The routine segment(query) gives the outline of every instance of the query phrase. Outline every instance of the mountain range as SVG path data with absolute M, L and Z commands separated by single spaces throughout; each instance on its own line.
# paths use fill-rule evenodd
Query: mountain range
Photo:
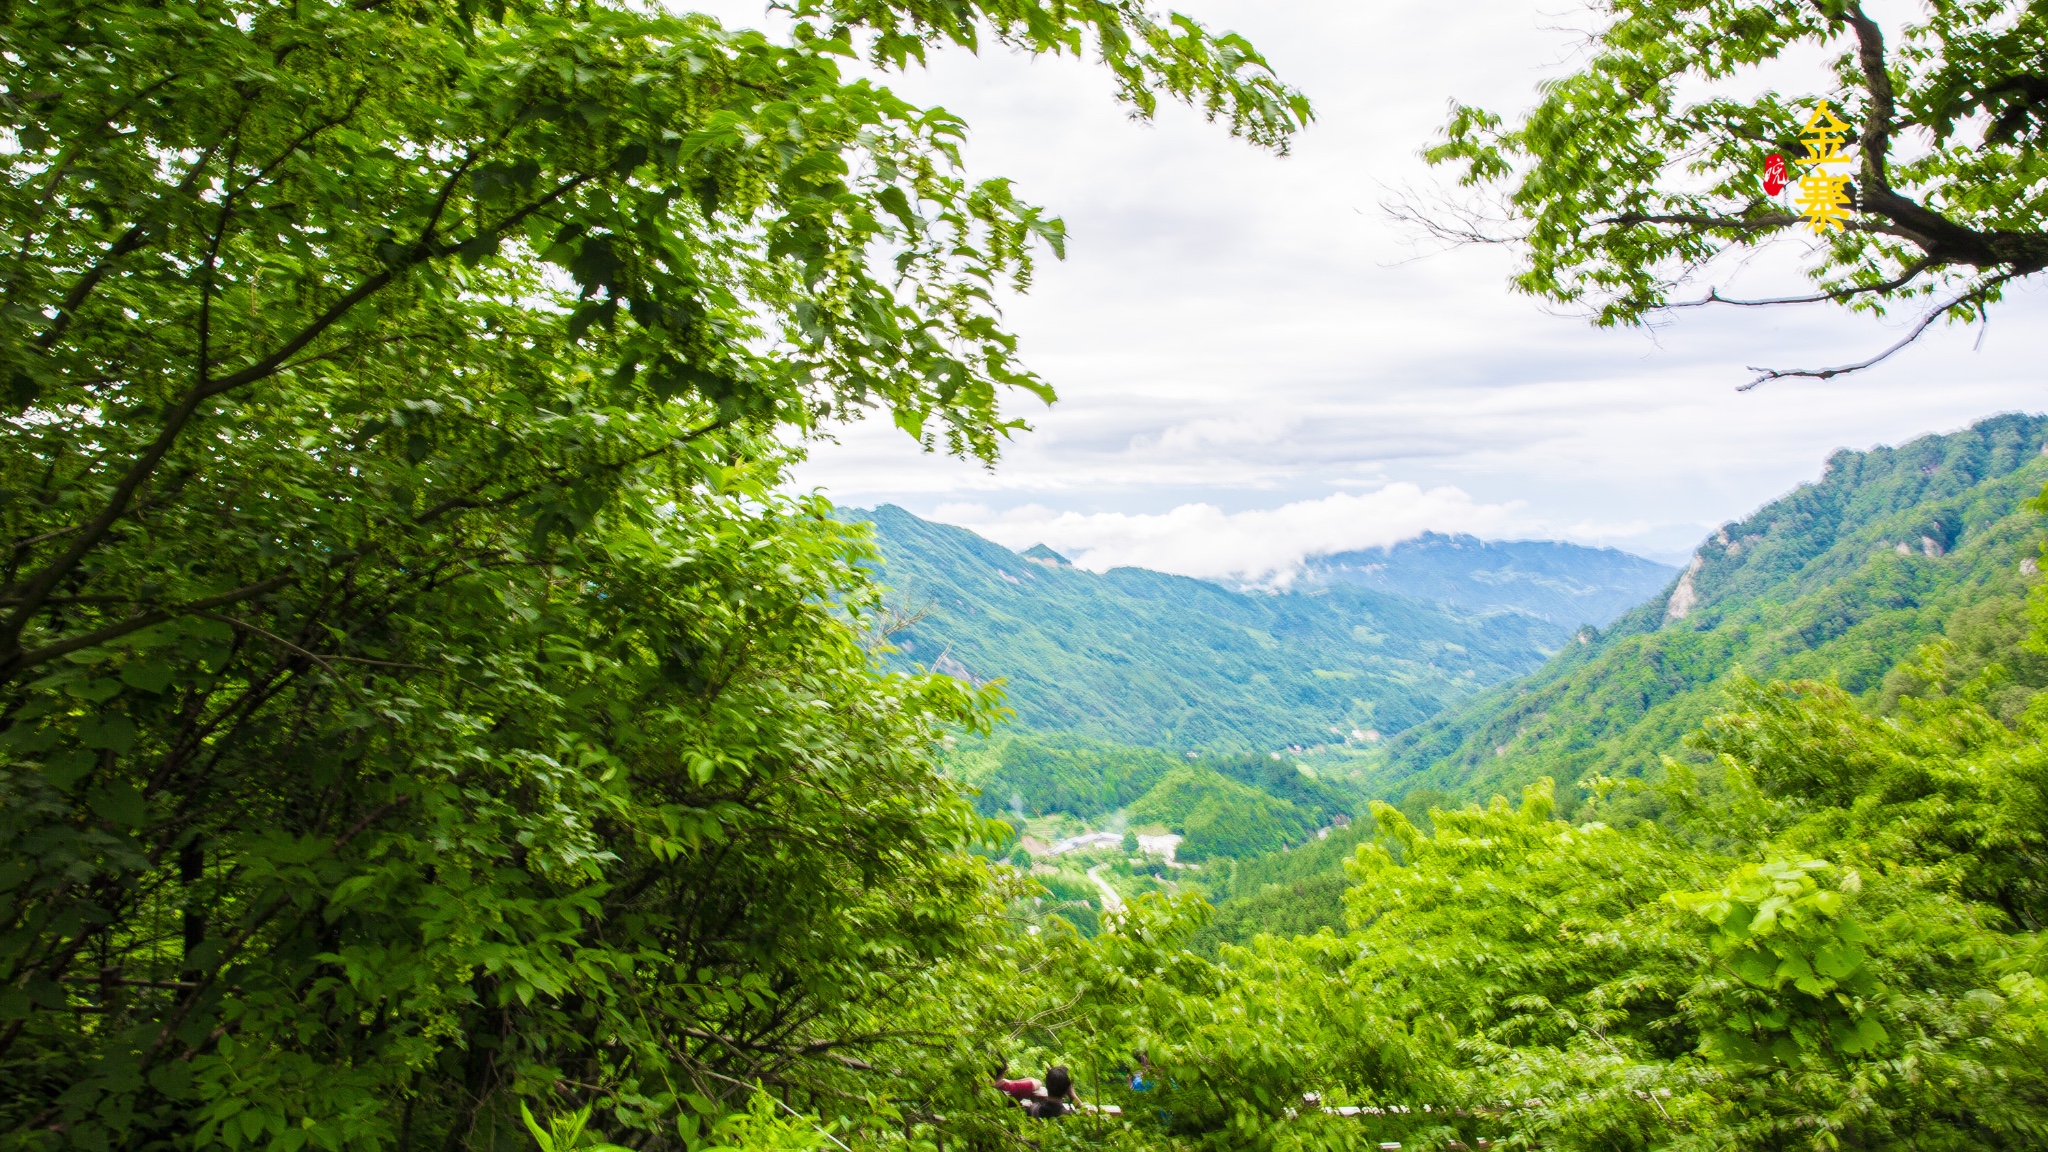
M 2048 417 L 2001 414 L 1958 432 L 1864 452 L 1841 451 L 1828 458 L 1822 476 L 1709 535 L 1672 586 L 1597 633 L 1586 633 L 1534 673 L 1474 695 L 1366 755 L 1357 783 L 1369 793 L 1396 798 L 1415 790 L 1448 801 L 1511 795 L 1542 775 L 1557 780 L 1560 805 L 1567 812 L 1585 793 L 1569 785 L 1597 776 L 1619 779 L 1654 776 L 1664 756 L 1686 756 L 1684 737 L 1724 706 L 1731 677 L 1830 679 L 1877 711 L 1889 709 L 1918 683 L 1900 664 L 1930 640 L 1947 640 L 1955 673 L 1967 678 L 1995 661 L 2007 678 L 1990 688 L 2003 714 L 2014 715 L 2048 679 L 2048 657 L 2025 649 L 2028 592 L 2037 585 L 2042 517 L 2028 502 L 2048 480 Z
M 1599 625 L 1670 583 L 1677 570 L 1619 552 L 1564 544 L 1502 544 L 1435 535 L 1390 548 L 1315 558 L 1287 592 L 1262 592 L 1136 568 L 1086 572 L 1042 545 L 1017 553 L 969 532 L 886 505 L 871 510 L 843 509 L 840 515 L 870 525 L 896 620 L 888 660 L 904 668 L 928 668 L 980 681 L 1002 678 L 1018 727 L 1176 750 L 1245 751 L 1373 740 L 1415 725 L 1482 689 L 1536 669 L 1586 624 Z
M 1682 572 L 1613 551 L 1433 535 L 1391 547 L 1310 559 L 1289 593 L 1248 592 L 1138 569 L 1083 573 L 1043 546 L 1020 553 L 888 506 L 867 514 L 886 562 L 882 578 L 925 613 L 899 635 L 896 661 L 1007 681 L 1020 729 L 1171 749 L 1235 750 L 1340 744 L 1312 762 L 1370 796 L 1480 801 L 1550 775 L 1567 810 L 1583 795 L 1579 780 L 1653 776 L 1663 756 L 1685 756 L 1684 737 L 1723 706 L 1730 677 L 1831 679 L 1880 711 L 1912 689 L 1900 664 L 1930 640 L 1947 639 L 1959 674 L 1972 675 L 1994 660 L 2007 670 L 2001 707 L 2014 710 L 2048 679 L 2048 656 L 2020 649 L 2041 527 L 2028 501 L 2048 479 L 2048 417 L 2007 413 L 1954 433 L 1829 457 L 1819 477 L 1708 535 Z M 1614 618 L 1601 616 L 1639 591 L 1636 605 Z
M 1138 818 L 1183 792 L 1176 831 L 1222 828 L 1212 862 L 1189 880 L 1219 906 L 1202 945 L 1343 925 L 1344 859 L 1373 826 L 1363 819 L 1303 841 L 1298 830 L 1332 809 L 1362 816 L 1368 799 L 1387 799 L 1425 828 L 1434 810 L 1511 795 L 1543 776 L 1554 780 L 1559 811 L 1572 814 L 1595 788 L 1609 793 L 1599 818 L 1612 824 L 1660 818 L 1663 794 L 1651 787 L 1669 759 L 1712 770 L 1687 737 L 1729 706 L 1728 688 L 1739 678 L 1830 680 L 1875 715 L 1897 714 L 1914 695 L 1973 692 L 2009 723 L 2048 700 L 2048 652 L 2030 648 L 2031 613 L 2048 609 L 2040 571 L 2048 470 L 2048 417 L 2007 414 L 1957 432 L 1828 458 L 1819 478 L 1710 533 L 1678 575 L 1618 618 L 1575 630 L 1539 668 L 1449 700 L 1432 715 L 1372 746 L 1326 747 L 1233 773 L 1229 761 L 1205 756 L 1184 772 L 1173 757 L 1066 736 L 1020 733 L 962 752 L 961 779 L 982 790 L 983 811 L 1062 811 L 1086 818 Z M 1432 576 L 1429 567 L 1463 555 L 1486 560 L 1470 570 L 1498 572 L 1507 549 L 1438 537 L 1371 553 L 1312 562 L 1296 586 L 1314 591 L 1350 586 L 1355 592 L 1435 594 L 1438 610 L 1454 618 L 1471 576 Z M 1538 620 L 1526 598 L 1512 615 L 1487 619 Z M 1404 569 L 1385 561 L 1404 555 L 1425 559 Z M 1515 571 L 1551 574 L 1518 557 Z M 1545 588 L 1531 580 L 1501 580 L 1498 585 Z
M 1369 588 L 1460 610 L 1485 613 L 1509 609 L 1532 615 L 1569 629 L 1584 624 L 1605 625 L 1669 584 L 1677 569 L 1614 549 L 1592 549 L 1556 541 L 1485 541 L 1471 535 L 1425 534 L 1390 546 L 1309 557 L 1297 582 L 1310 587 L 1344 585 Z

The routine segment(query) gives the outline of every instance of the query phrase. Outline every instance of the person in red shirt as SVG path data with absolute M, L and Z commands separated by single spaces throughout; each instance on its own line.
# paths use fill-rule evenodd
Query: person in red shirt
M 1027 1078 L 1013 1080 L 998 1078 L 995 1083 L 998 1089 L 1014 1098 L 1035 1117 L 1044 1118 L 1056 1117 L 1072 1110 L 1072 1083 L 1069 1071 L 1066 1067 L 1057 1065 L 1049 1068 L 1043 1081 Z

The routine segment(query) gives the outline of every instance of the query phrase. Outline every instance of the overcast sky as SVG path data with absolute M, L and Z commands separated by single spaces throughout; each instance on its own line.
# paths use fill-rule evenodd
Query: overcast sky
M 1316 102 L 1318 118 L 1284 159 L 1251 147 L 1178 107 L 1148 125 L 1129 121 L 1097 72 L 1081 62 L 952 53 L 888 82 L 908 98 L 943 105 L 969 121 L 972 175 L 1005 175 L 1068 223 L 1069 258 L 1043 264 L 1032 292 L 1005 305 L 1029 362 L 1061 392 L 1057 406 L 1015 405 L 1035 425 L 992 471 L 925 453 L 883 420 L 840 430 L 839 443 L 818 445 L 798 480 L 849 506 L 891 502 L 1020 548 L 1041 540 L 1094 568 L 1131 564 L 1208 577 L 1281 574 L 1304 554 L 1388 543 L 1429 529 L 1499 538 L 1565 538 L 1677 561 L 1712 528 L 1817 475 L 1827 453 L 1956 429 L 1998 411 L 2044 409 L 2048 292 L 2029 282 L 1993 313 L 1989 330 L 1945 328 L 1873 372 L 1828 382 L 1781 381 L 1741 394 L 1745 365 L 1799 366 L 1856 361 L 1891 343 L 1900 325 L 1818 309 L 1681 313 L 1659 331 L 1602 331 L 1506 290 L 1511 254 L 1491 249 L 1429 250 L 1379 207 L 1395 192 L 1445 183 L 1418 160 L 1454 97 L 1512 113 L 1575 59 L 1574 7 L 1487 0 L 1448 9 L 1442 3 L 1189 0 L 1178 6 L 1213 27 L 1242 32 Z M 757 4 L 711 5 L 731 23 L 760 24 Z M 1769 289 L 1769 274 L 1751 271 L 1747 286 Z

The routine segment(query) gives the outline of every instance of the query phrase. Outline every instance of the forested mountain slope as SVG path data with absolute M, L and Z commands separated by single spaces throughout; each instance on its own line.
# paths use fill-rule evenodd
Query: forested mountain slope
M 1568 628 L 1587 623 L 1602 627 L 1663 589 L 1678 572 L 1675 568 L 1613 549 L 1589 548 L 1557 541 L 1484 541 L 1470 535 L 1427 534 L 1384 547 L 1310 557 L 1296 587 L 1354 585 L 1471 611 L 1516 610 Z
M 1019 727 L 1174 749 L 1264 749 L 1337 740 L 1355 730 L 1395 731 L 1412 726 L 1478 689 L 1534 669 L 1570 635 L 1556 624 L 1520 613 L 1467 613 L 1362 587 L 1336 586 L 1289 594 L 1241 592 L 1198 580 L 1127 567 L 1100 574 L 1076 569 L 1045 549 L 1020 555 L 962 529 L 925 521 L 897 507 L 842 511 L 840 515 L 869 522 L 885 562 L 880 580 L 891 588 L 890 602 L 910 623 L 894 632 L 892 662 L 902 667 L 926 666 L 983 681 L 1002 677 Z
M 1681 748 L 1681 738 L 1726 703 L 1724 687 L 1737 670 L 1758 678 L 1831 678 L 1872 706 L 1912 686 L 1888 671 L 1927 640 L 1947 634 L 1960 645 L 1963 665 L 2012 646 L 2025 631 L 2023 597 L 2032 575 L 2040 518 L 2021 506 L 2048 478 L 2043 455 L 2048 418 L 2003 414 L 1951 435 L 1925 437 L 1900 447 L 1834 454 L 1820 478 L 1713 534 L 1666 593 L 1630 612 L 1604 634 L 1587 634 L 1530 677 L 1493 689 L 1392 740 L 1360 781 L 1374 793 L 1396 797 L 1417 788 L 1480 800 L 1552 775 L 1567 811 L 1583 794 L 1568 785 L 1592 774 L 1641 775 Z M 2048 673 L 2032 657 L 2020 656 L 2002 706 L 2009 713 Z

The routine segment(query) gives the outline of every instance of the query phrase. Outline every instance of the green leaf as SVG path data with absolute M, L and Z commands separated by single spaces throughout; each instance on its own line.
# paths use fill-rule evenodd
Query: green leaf
M 118 826 L 129 828 L 141 827 L 148 819 L 148 805 L 142 794 L 131 784 L 125 781 L 116 781 L 94 792 L 88 799 L 88 805 L 94 812 Z
M 69 792 L 79 780 L 92 770 L 99 758 L 85 752 L 74 751 L 47 756 L 43 764 L 43 777 L 50 785 L 60 791 Z
M 877 203 L 887 212 L 901 222 L 905 230 L 914 234 L 919 231 L 922 223 L 912 209 L 905 194 L 900 187 L 891 185 L 882 189 L 876 196 Z
M 137 733 L 136 724 L 124 713 L 105 713 L 87 718 L 79 724 L 80 741 L 88 748 L 109 750 L 118 755 L 127 753 L 133 746 Z
M 76 682 L 68 686 L 67 691 L 72 695 L 92 703 L 101 703 L 118 694 L 122 687 L 122 681 L 110 678 L 98 678 L 88 681 Z
M 170 684 L 174 670 L 167 664 L 159 661 L 130 662 L 121 668 L 120 677 L 123 682 L 132 687 L 153 693 L 160 693 Z
M 1873 1016 L 1865 1015 L 1858 1020 L 1849 1035 L 1841 1040 L 1838 1045 L 1842 1051 L 1854 1055 L 1874 1052 L 1888 1042 L 1888 1034 Z
M 1823 975 L 1837 981 L 1846 979 L 1858 970 L 1867 960 L 1862 950 L 1846 942 L 1837 940 L 1826 944 L 1814 955 L 1814 968 Z

